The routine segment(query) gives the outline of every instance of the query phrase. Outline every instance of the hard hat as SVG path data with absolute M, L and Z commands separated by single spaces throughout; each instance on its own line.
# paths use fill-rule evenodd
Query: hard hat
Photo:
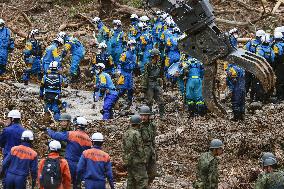
M 122 24 L 120 20 L 113 20 L 113 24 L 116 25 L 121 26 Z
M 149 107 L 150 106 L 141 106 L 139 109 L 139 114 L 142 115 L 151 115 L 152 113 Z
M 98 67 L 102 69 L 105 69 L 105 65 L 103 63 L 100 63 L 96 64 L 96 67 Z
M 169 27 L 175 27 L 176 24 L 175 23 L 172 19 L 170 19 L 166 22 Z
M 231 35 L 238 32 L 238 29 L 236 28 L 232 28 L 234 29 L 229 30 L 229 34 Z
M 26 130 L 22 133 L 21 140 L 27 140 L 31 141 L 34 140 L 34 136 L 32 131 L 28 130 Z
M 155 48 L 151 50 L 151 56 L 155 56 L 160 55 L 160 51 L 157 49 Z
M 275 158 L 276 160 L 276 157 L 273 153 L 269 152 L 264 152 L 261 157 L 260 159 L 262 163 L 263 162 L 264 162 L 265 159 L 270 158 Z
M 133 14 L 129 17 L 132 19 L 138 19 L 139 17 L 138 18 L 137 14 Z
M 173 32 L 180 33 L 180 29 L 178 27 L 174 27 L 173 30 Z
M 91 140 L 94 142 L 103 142 L 104 140 L 104 138 L 102 134 L 98 132 L 96 133 L 95 133 L 91 136 Z
M 127 44 L 127 45 L 131 46 L 129 45 L 135 45 L 136 43 L 135 39 L 132 39 L 128 41 Z
M 56 41 L 61 44 L 63 45 L 64 43 L 64 39 L 60 37 L 58 37 L 53 40 Z
M 8 114 L 7 118 L 8 116 L 8 118 L 19 119 L 21 118 L 21 112 L 20 114 L 19 110 L 11 110 Z
M 49 64 L 49 68 L 52 69 L 57 69 L 58 67 L 58 62 L 57 61 L 53 61 Z
M 284 33 L 284 26 L 281 26 L 280 28 L 280 32 L 283 33 Z
M 283 34 L 280 32 L 275 32 L 274 34 L 274 38 L 277 39 L 282 39 L 283 38 Z
M 161 18 L 165 20 L 166 20 L 166 18 L 170 15 L 167 13 L 163 13 L 162 15 L 161 13 Z
M 97 23 L 102 20 L 98 17 L 94 17 L 92 20 L 92 22 Z
M 266 34 L 262 36 L 261 39 L 262 43 L 270 43 L 270 34 Z
M 281 27 L 277 27 L 274 29 L 274 33 L 279 32 L 281 32 Z
M 144 16 L 146 15 L 142 16 L 138 19 L 142 22 L 148 22 L 149 20 L 148 16 Z
M 58 38 L 62 38 L 63 39 L 67 36 L 66 32 L 59 32 L 57 36 Z
M 76 123 L 74 124 L 79 125 L 86 126 L 87 124 L 87 120 L 83 117 L 77 117 L 76 119 Z
M 105 42 L 101 42 L 101 44 L 100 42 L 98 47 L 99 49 L 106 48 L 107 48 L 107 44 Z
M 59 121 L 71 121 L 71 119 L 72 119 L 70 114 L 66 113 L 65 113 L 61 114 L 61 115 L 59 119 Z
M 217 149 L 223 147 L 223 142 L 221 140 L 217 139 L 213 139 L 210 144 L 210 149 Z
M 139 22 L 138 25 L 138 27 L 142 29 L 144 27 L 144 23 L 143 22 Z
M 52 140 L 49 144 L 49 147 L 50 151 L 59 151 L 61 148 L 61 143 L 60 142 L 56 140 Z
M 34 35 L 38 35 L 39 34 L 39 30 L 38 29 L 34 29 L 30 32 L 30 36 Z
M 159 16 L 163 13 L 162 12 L 158 10 L 157 12 L 156 10 L 156 15 Z
M 256 33 L 256 37 L 261 37 L 265 35 L 266 34 L 264 30 L 257 30 Z
M 141 124 L 142 120 L 140 115 L 132 115 L 130 119 L 131 124 Z
M 5 23 L 5 21 L 4 20 L 0 18 L 0 25 L 4 25 Z
M 263 166 L 271 166 L 277 164 L 277 162 L 276 158 L 274 158 L 270 157 L 270 158 L 265 159 L 263 163 Z

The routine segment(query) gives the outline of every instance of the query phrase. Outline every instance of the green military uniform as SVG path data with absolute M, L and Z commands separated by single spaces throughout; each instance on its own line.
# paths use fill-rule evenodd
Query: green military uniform
M 147 123 L 142 123 L 142 126 L 140 130 L 144 146 L 144 149 L 146 157 L 146 166 L 147 172 L 149 179 L 150 184 L 155 178 L 156 174 L 156 159 L 155 144 L 156 130 L 156 126 L 153 122 L 149 122 Z
M 255 185 L 255 189 L 279 189 L 284 188 L 284 172 L 280 171 L 276 172 L 275 172 L 264 174 L 262 174 L 262 176 L 258 178 L 258 179 Z
M 161 116 L 164 115 L 165 110 L 164 109 L 164 104 L 162 92 L 162 87 L 163 69 L 161 65 L 161 63 L 153 64 L 152 62 L 148 62 L 150 63 L 145 64 L 145 69 L 143 74 L 143 78 L 142 85 L 146 93 L 147 99 L 147 104 L 152 110 L 153 100 L 155 100 L 158 105 L 159 109 L 159 112 Z
M 140 135 L 139 129 L 133 128 L 135 127 L 130 126 L 125 133 L 123 139 L 123 160 L 127 167 L 128 175 L 127 180 L 127 189 L 147 189 L 148 183 L 148 178 L 146 168 L 146 158 L 144 150 L 144 146 L 142 140 L 141 133 Z
M 196 182 L 194 187 L 198 189 L 217 189 L 218 187 L 218 177 L 219 179 L 218 170 L 218 162 L 217 158 L 213 156 L 212 152 L 205 152 L 207 153 L 203 153 L 199 159 L 197 169 L 197 175 L 198 181 Z

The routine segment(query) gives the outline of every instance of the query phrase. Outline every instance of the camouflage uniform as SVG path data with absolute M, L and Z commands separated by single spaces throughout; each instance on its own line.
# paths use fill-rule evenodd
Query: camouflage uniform
M 213 156 L 212 152 L 205 152 L 207 153 L 203 153 L 199 159 L 197 169 L 197 173 L 198 181 L 196 182 L 194 187 L 198 189 L 217 189 L 218 187 L 218 177 L 219 179 L 218 170 L 218 162 L 217 158 Z
M 141 135 L 138 129 L 133 128 L 135 127 L 130 126 L 125 133 L 123 139 L 123 160 L 127 167 L 128 174 L 127 183 L 127 189 L 147 189 L 148 185 L 148 178 L 146 168 L 146 158 L 144 150 L 144 148 Z
M 160 115 L 163 116 L 165 111 L 164 108 L 164 104 L 162 92 L 162 88 L 163 68 L 162 69 L 161 63 L 154 64 L 150 62 L 146 64 L 145 65 L 145 69 L 144 71 L 142 85 L 146 93 L 147 99 L 147 104 L 152 110 L 153 100 L 154 99 L 158 105 Z
M 255 189 L 277 189 L 284 188 L 284 172 L 280 171 L 279 172 L 275 172 L 264 174 L 260 177 L 258 179 L 255 185 Z
M 142 126 L 140 130 L 144 146 L 144 149 L 146 157 L 146 166 L 147 172 L 149 179 L 149 183 L 150 183 L 155 179 L 156 173 L 156 161 L 155 142 L 156 130 L 156 126 L 153 122 L 149 122 L 147 123 L 142 123 Z

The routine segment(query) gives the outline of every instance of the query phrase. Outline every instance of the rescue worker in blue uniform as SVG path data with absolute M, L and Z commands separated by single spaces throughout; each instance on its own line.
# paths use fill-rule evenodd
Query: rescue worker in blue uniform
M 105 66 L 103 63 L 98 63 L 96 67 L 97 68 L 96 73 L 97 71 L 97 76 L 95 79 L 95 83 L 94 90 L 100 92 L 100 96 L 105 98 L 104 99 L 103 110 L 102 109 L 103 119 L 105 120 L 112 119 L 113 117 L 113 108 L 115 105 L 119 97 L 118 96 L 118 92 L 117 92 L 110 75 L 104 72 Z
M 134 40 L 129 40 L 128 43 L 128 47 L 127 51 L 122 54 L 120 59 L 120 63 L 118 65 L 117 74 L 118 72 L 119 76 L 117 83 L 118 86 L 116 87 L 119 89 L 119 93 L 118 96 L 121 97 L 127 92 L 128 105 L 130 106 L 132 105 L 133 93 L 134 92 L 133 87 L 133 72 L 135 68 L 137 65 L 137 57 L 135 53 L 135 49 L 136 41 Z
M 84 151 L 80 158 L 77 168 L 77 188 L 81 188 L 81 181 L 84 180 L 85 182 L 86 189 L 106 189 L 106 178 L 108 179 L 109 183 L 111 189 L 114 189 L 114 182 L 112 170 L 112 165 L 111 163 L 109 154 L 108 154 L 102 150 L 102 146 L 104 141 L 104 136 L 100 133 L 94 133 L 91 138 L 93 145 L 94 146 L 90 149 Z
M 274 58 L 275 60 L 275 55 L 273 50 L 270 45 L 271 40 L 269 34 L 265 34 L 267 35 L 262 36 L 261 41 L 262 39 L 262 43 L 257 47 L 256 52 L 257 55 L 264 57 L 274 70 L 275 70 L 275 63 Z M 253 100 L 255 101 L 259 101 L 266 102 L 271 94 L 273 92 L 271 91 L 270 91 L 267 93 L 266 94 L 263 88 L 263 87 L 258 79 L 254 78 L 253 81 L 253 86 L 251 87 L 254 87 L 253 92 L 255 92 L 251 95 L 253 95 Z
M 169 35 L 166 40 L 165 51 L 166 55 L 165 64 L 165 71 L 174 63 L 178 62 L 180 59 L 180 54 L 178 46 L 178 40 L 180 33 L 180 29 L 178 27 L 174 27 L 172 31 L 172 35 Z
M 234 28 L 229 31 L 230 38 L 230 42 L 232 46 L 237 48 L 238 46 L 238 40 L 237 42 L 238 36 L 238 32 L 237 28 Z
M 138 42 L 137 41 L 138 45 L 139 52 L 138 55 L 138 62 L 140 69 L 141 73 L 145 72 L 144 71 L 145 64 L 149 62 L 151 57 L 150 53 L 153 48 L 153 43 L 151 34 L 148 30 L 148 27 L 146 23 L 140 22 L 139 25 L 138 25 L 141 31 L 141 35 Z
M 189 110 L 192 115 L 196 113 L 202 115 L 205 113 L 205 106 L 204 101 L 202 95 L 202 83 L 204 72 L 204 68 L 202 63 L 196 59 L 194 58 L 190 58 L 187 65 L 187 68 L 185 68 L 185 73 L 187 77 L 186 88 L 186 99 L 188 107 Z
M 0 78 L 6 71 L 6 67 L 8 60 L 8 54 L 12 52 L 14 48 L 14 41 L 11 36 L 11 32 L 6 26 L 5 28 L 5 23 L 3 19 L 0 18 Z
M 82 43 L 76 38 L 69 36 L 64 32 L 61 32 L 57 35 L 60 37 L 64 40 L 64 49 L 61 55 L 62 58 L 66 57 L 66 56 L 70 50 L 71 56 L 71 64 L 69 72 L 70 76 L 70 82 L 73 82 L 80 77 L 80 66 L 79 68 L 80 63 L 83 59 L 85 55 L 85 49 Z
M 138 26 L 139 20 L 138 16 L 136 14 L 132 14 L 130 18 L 131 22 L 129 31 L 128 36 L 129 41 L 130 39 L 134 39 L 137 40 L 138 34 L 138 30 L 139 30 Z
M 115 72 L 115 69 L 113 60 L 112 56 L 108 53 L 107 48 L 107 44 L 104 42 L 103 42 L 99 44 L 98 49 L 96 56 L 93 60 L 92 69 L 92 73 L 95 74 L 96 66 L 97 63 L 103 63 L 105 66 L 105 70 L 103 71 L 107 73 L 111 76 L 113 76 Z
M 110 38 L 111 50 L 112 50 L 111 54 L 114 60 L 114 64 L 117 65 L 119 62 L 120 57 L 123 52 L 124 49 L 126 45 L 126 35 L 122 30 L 122 25 L 120 20 L 114 20 L 113 22 L 113 26 L 114 26 L 112 31 L 111 32 L 111 40 Z
M 20 145 L 21 139 L 22 134 L 24 130 L 25 130 L 21 124 L 21 113 L 17 110 L 11 110 L 8 114 L 8 116 L 7 116 L 10 121 L 10 124 L 5 127 L 0 135 L 0 146 L 2 149 L 2 153 L 4 158 L 7 156 L 10 151 L 12 147 L 19 145 Z
M 74 123 L 76 129 L 75 131 L 61 132 L 56 132 L 50 129 L 47 129 L 47 132 L 50 137 L 55 140 L 67 142 L 65 154 L 65 159 L 67 160 L 69 167 L 71 175 L 73 187 L 75 189 L 76 187 L 76 173 L 77 165 L 82 154 L 84 150 L 91 148 L 92 144 L 90 138 L 85 131 L 85 127 L 86 128 L 88 123 L 86 119 L 82 117 L 77 117 Z
M 99 17 L 96 17 L 92 19 L 92 21 L 95 25 L 96 24 L 98 31 L 97 37 L 98 43 L 102 43 L 103 42 L 107 43 L 109 40 L 110 31 L 109 29 L 103 22 Z
M 18 146 L 14 146 L 11 150 L 10 152 L 5 158 L 2 165 L 2 172 L 6 172 L 5 178 L 6 188 L 9 189 L 26 189 L 26 185 L 28 177 L 31 173 L 32 181 L 32 187 L 30 188 L 34 189 L 36 185 L 37 174 L 38 162 L 37 153 L 31 148 L 32 146 L 32 141 L 34 140 L 34 136 L 32 132 L 28 130 L 27 130 L 22 133 L 21 139 L 22 143 Z
M 280 32 L 275 32 L 274 35 L 274 41 L 273 50 L 275 54 L 275 65 L 276 83 L 276 95 L 279 101 L 280 100 L 284 100 L 284 73 L 284 43 L 283 34 Z
M 55 61 L 58 62 L 58 69 L 61 70 L 61 58 L 59 54 L 58 48 L 64 44 L 64 40 L 62 38 L 58 37 L 54 39 L 51 45 L 47 47 L 44 54 L 42 58 L 42 63 L 44 74 L 49 70 L 49 66 L 51 62 Z
M 64 86 L 63 76 L 58 72 L 58 62 L 54 61 L 52 63 L 51 61 L 49 68 L 50 68 L 47 72 L 43 77 L 40 88 L 40 99 L 44 99 L 45 105 L 44 109 L 47 114 L 49 111 L 53 112 L 53 116 L 56 121 L 58 121 L 60 117 L 61 100 L 60 102 L 62 86 Z
M 161 31 L 163 27 L 163 24 L 161 16 L 162 13 L 159 11 L 156 12 L 155 22 L 153 27 L 152 30 L 153 44 L 155 48 L 159 49 L 160 44 L 158 43 L 160 42 L 159 39 L 159 34 Z
M 227 84 L 232 93 L 231 101 L 232 105 L 233 112 L 234 116 L 232 120 L 235 121 L 244 120 L 245 110 L 245 71 L 241 68 L 233 64 L 228 64 L 230 65 L 225 64 L 225 69 L 227 76 Z
M 265 35 L 265 31 L 263 30 L 257 30 L 255 35 L 255 39 L 248 41 L 244 47 L 244 49 L 253 53 L 256 53 L 256 50 L 258 46 L 262 43 L 261 41 L 261 37 Z M 249 89 L 251 89 L 250 94 L 250 100 L 252 101 L 254 100 L 254 96 L 256 88 L 255 85 L 256 87 L 257 80 L 254 75 L 249 72 L 246 71 L 245 73 L 246 85 L 246 93 L 250 92 L 249 91 Z
M 29 37 L 26 42 L 26 45 L 24 51 L 23 50 L 24 60 L 25 62 L 27 67 L 24 71 L 23 78 L 25 85 L 27 85 L 31 74 L 36 75 L 37 75 L 39 80 L 41 80 L 42 79 L 41 64 L 42 51 L 41 44 L 34 36 L 39 34 L 39 30 L 37 29 L 35 29 L 30 32 Z

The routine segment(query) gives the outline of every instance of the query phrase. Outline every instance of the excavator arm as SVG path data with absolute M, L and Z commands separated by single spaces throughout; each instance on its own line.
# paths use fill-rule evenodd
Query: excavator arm
M 261 82 L 265 91 L 267 92 L 274 88 L 275 82 L 275 75 L 273 70 L 269 63 L 264 58 L 245 50 L 236 48 L 231 45 L 228 33 L 224 33 L 216 26 L 215 22 L 214 11 L 209 1 L 210 0 L 148 0 L 144 5 L 150 8 L 154 7 L 164 11 L 170 14 L 182 32 L 188 34 L 180 43 L 181 50 L 198 59 L 203 62 L 205 69 L 203 84 L 203 96 L 208 109 L 212 112 L 219 114 L 224 114 L 226 111 L 217 99 L 215 93 L 216 83 L 215 81 L 216 77 L 218 60 L 225 60 L 231 63 L 233 63 L 254 74 Z

